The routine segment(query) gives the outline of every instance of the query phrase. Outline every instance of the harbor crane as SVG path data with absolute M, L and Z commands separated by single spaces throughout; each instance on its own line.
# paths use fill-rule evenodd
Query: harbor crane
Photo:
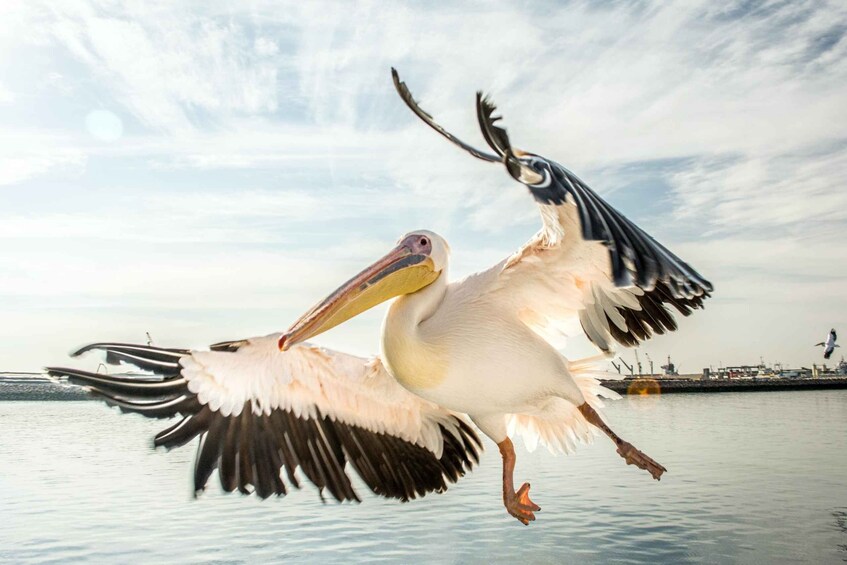
M 629 370 L 630 376 L 630 377 L 634 378 L 633 365 L 628 364 L 622 357 L 619 357 L 619 359 L 624 366 Z

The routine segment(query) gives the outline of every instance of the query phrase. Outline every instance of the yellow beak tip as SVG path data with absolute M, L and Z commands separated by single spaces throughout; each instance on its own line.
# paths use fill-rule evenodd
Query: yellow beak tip
M 290 347 L 289 337 L 288 334 L 284 334 L 279 340 L 278 342 L 278 346 L 280 351 L 283 352 L 287 351 Z

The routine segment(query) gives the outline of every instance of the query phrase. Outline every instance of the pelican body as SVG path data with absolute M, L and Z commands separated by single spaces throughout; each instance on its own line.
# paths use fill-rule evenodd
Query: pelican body
M 505 421 L 487 422 L 489 416 L 499 417 L 506 413 L 529 413 L 540 409 L 538 389 L 548 390 L 554 395 L 582 405 L 584 400 L 568 371 L 567 362 L 557 350 L 523 323 L 514 312 L 505 309 L 488 290 L 497 282 L 498 265 L 489 271 L 452 283 L 447 283 L 447 245 L 444 239 L 432 232 L 418 231 L 406 238 L 432 242 L 435 265 L 442 273 L 436 281 L 417 292 L 399 297 L 391 305 L 385 317 L 381 338 L 382 356 L 388 370 L 405 389 L 453 411 L 469 414 L 478 426 L 490 436 L 505 438 Z M 533 386 L 525 386 L 530 378 Z
M 466 419 L 497 444 L 503 460 L 503 502 L 508 513 L 528 525 L 541 508 L 530 499 L 528 483 L 515 490 L 513 475 L 516 456 L 510 436 L 521 434 L 530 450 L 540 443 L 555 451 L 569 452 L 601 431 L 615 443 L 620 456 L 658 479 L 667 469 L 616 435 L 600 416 L 601 398 L 618 396 L 598 383 L 595 359 L 569 360 L 556 348 L 569 320 L 577 320 L 588 338 L 606 355 L 615 342 L 628 347 L 677 326 L 666 305 L 686 316 L 701 306 L 713 287 L 692 268 L 600 198 L 584 182 L 556 162 L 514 148 L 487 98 L 477 94 L 477 114 L 483 136 L 494 153 L 483 152 L 455 138 L 422 110 L 392 68 L 395 87 L 406 105 L 429 126 L 477 159 L 503 164 L 511 177 L 526 187 L 538 203 L 543 227 L 529 242 L 491 268 L 452 283 L 448 278 L 449 246 L 443 238 L 427 229 L 408 233 L 386 254 L 316 304 L 282 334 L 215 344 L 207 352 L 110 343 L 93 344 L 78 351 L 105 350 L 108 361 L 129 363 L 164 376 L 160 384 L 54 367 L 49 373 L 82 385 L 125 410 L 156 417 L 183 416 L 179 422 L 156 436 L 155 444 L 173 447 L 201 436 L 195 472 L 195 489 L 199 493 L 217 467 L 224 490 L 256 491 L 261 496 L 286 493 L 283 470 L 294 487 L 299 485 L 294 471 L 300 468 L 322 491 L 325 487 L 338 500 L 359 500 L 346 473 L 348 464 L 375 493 L 405 500 L 444 490 L 476 463 L 482 443 Z M 376 305 L 392 299 L 381 329 L 381 356 L 369 361 L 311 346 L 309 340 Z

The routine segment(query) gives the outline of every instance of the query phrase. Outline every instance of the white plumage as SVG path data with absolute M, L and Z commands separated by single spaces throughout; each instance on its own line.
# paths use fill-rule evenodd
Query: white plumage
M 415 293 L 399 297 L 391 306 L 385 320 L 382 335 L 382 356 L 391 374 L 405 387 L 417 395 L 454 411 L 468 414 L 484 433 L 498 443 L 506 439 L 508 424 L 532 446 L 540 442 L 553 450 L 572 452 L 575 443 L 566 439 L 575 433 L 583 443 L 590 441 L 589 424 L 576 408 L 586 402 L 599 408 L 602 404 L 598 397 L 616 398 L 617 394 L 599 385 L 594 377 L 603 373 L 589 362 L 570 362 L 520 316 L 535 308 L 542 311 L 545 298 L 562 320 L 568 316 L 555 291 L 541 295 L 531 270 L 536 268 L 529 254 L 518 260 L 512 257 L 483 272 L 452 283 L 447 282 L 448 247 L 443 238 L 429 231 L 419 231 L 406 237 L 424 237 L 430 240 L 436 269 L 442 274 L 436 281 Z M 571 315 L 575 315 L 585 306 L 580 301 L 583 295 L 571 284 L 560 285 L 562 293 L 573 300 Z M 546 279 L 553 285 L 556 279 Z
M 506 415 L 508 437 L 521 437 L 528 451 L 533 452 L 540 443 L 552 453 L 574 453 L 578 445 L 591 443 L 596 435 L 596 428 L 589 424 L 573 403 L 557 397 L 550 397 L 534 412 L 527 411 L 522 413 Z M 586 402 L 599 412 L 604 406 L 602 399 L 621 399 L 619 394 L 601 385 L 597 377 L 610 377 L 607 373 L 598 367 L 597 363 L 606 357 L 596 357 L 575 361 L 569 361 L 569 371 L 580 390 Z
M 576 205 L 569 196 L 564 204 L 556 206 L 540 205 L 543 228 L 518 251 L 504 262 L 496 285 L 501 300 L 512 302 L 524 321 L 544 335 L 551 331 L 560 331 L 568 320 L 578 318 L 589 339 L 604 351 L 609 351 L 612 341 L 610 324 L 614 324 L 624 335 L 630 330 L 619 310 L 625 309 L 640 313 L 643 309 L 637 298 L 645 293 L 638 286 L 616 287 L 612 282 L 607 248 L 600 242 L 581 239 Z
M 440 458 L 443 450 L 441 425 L 459 438 L 456 415 L 407 391 L 387 372 L 379 358 L 367 359 L 309 345 L 294 346 L 284 355 L 279 352 L 278 344 L 281 334 L 272 335 L 245 340 L 236 351 L 192 351 L 179 359 L 190 392 L 197 394 L 199 401 L 224 416 L 239 415 L 243 408 L 250 407 L 254 414 L 269 414 L 275 410 L 289 411 L 299 418 L 316 418 L 319 413 L 333 420 L 379 433 L 389 434 L 425 448 Z

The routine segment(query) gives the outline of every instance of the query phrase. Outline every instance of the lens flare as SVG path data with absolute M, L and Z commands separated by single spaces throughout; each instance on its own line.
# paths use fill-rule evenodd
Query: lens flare
M 627 388 L 627 401 L 630 406 L 635 409 L 648 411 L 653 409 L 659 400 L 661 393 L 661 385 L 655 379 L 649 378 L 639 378 L 632 381 Z
M 92 136 L 102 141 L 111 142 L 116 141 L 122 137 L 123 131 L 123 124 L 121 118 L 109 111 L 105 110 L 94 110 L 89 113 L 85 119 L 86 128 Z
M 659 395 L 661 394 L 661 387 L 657 380 L 650 378 L 639 378 L 632 381 L 627 388 L 627 394 L 630 395 L 642 396 Z

